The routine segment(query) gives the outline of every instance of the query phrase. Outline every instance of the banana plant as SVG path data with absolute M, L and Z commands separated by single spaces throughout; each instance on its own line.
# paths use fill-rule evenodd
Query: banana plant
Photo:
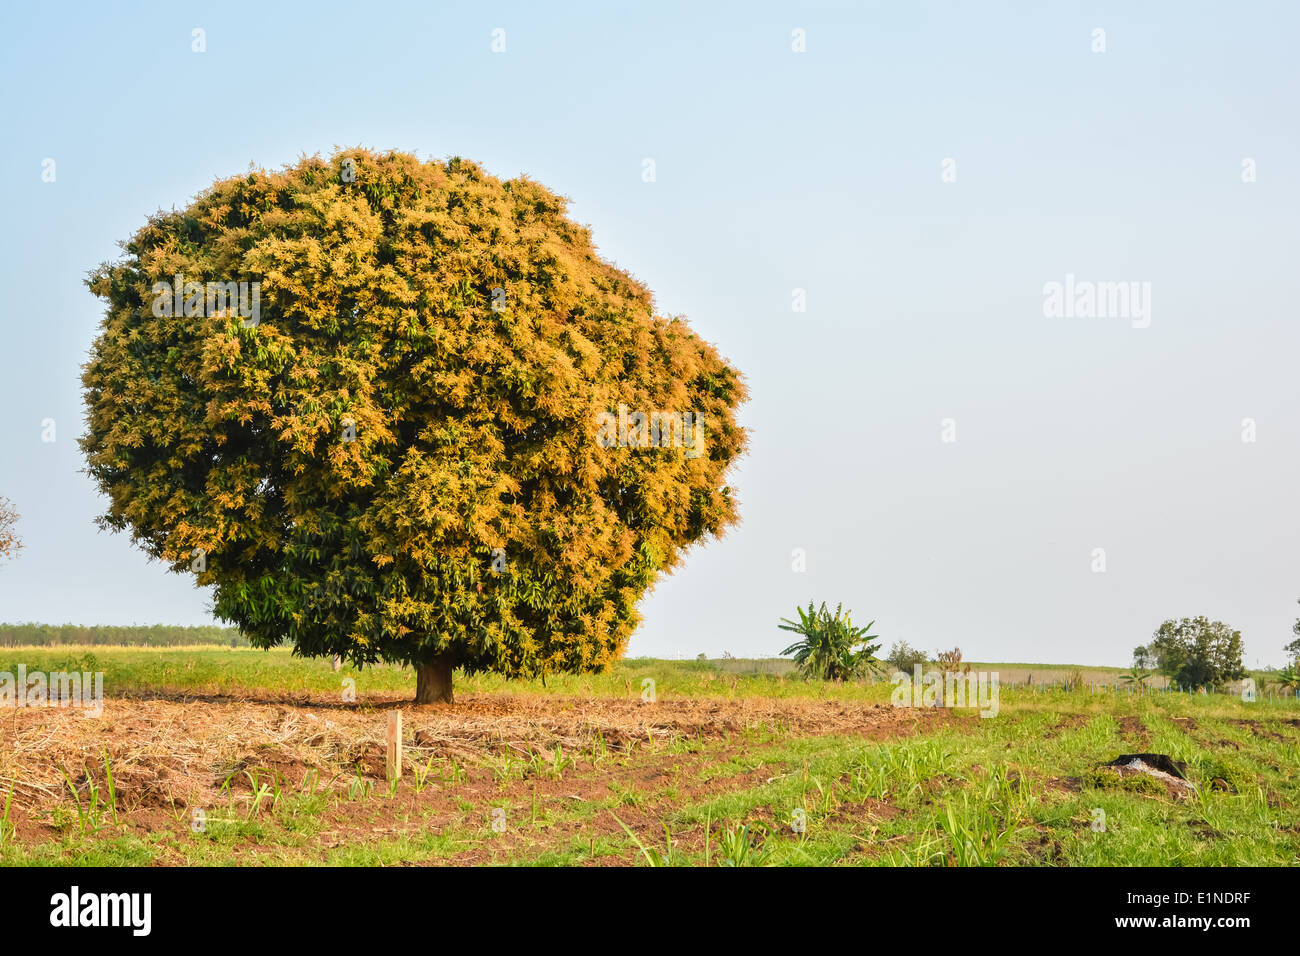
M 878 664 L 876 654 L 882 645 L 870 641 L 877 636 L 869 633 L 874 621 L 863 627 L 854 627 L 850 612 L 844 612 L 840 604 L 832 615 L 825 602 L 817 609 L 811 601 L 807 609 L 797 608 L 798 622 L 782 618 L 778 628 L 801 635 L 801 639 L 780 652 L 782 656 L 793 655 L 794 662 L 804 676 L 826 680 L 846 680 L 859 676 Z

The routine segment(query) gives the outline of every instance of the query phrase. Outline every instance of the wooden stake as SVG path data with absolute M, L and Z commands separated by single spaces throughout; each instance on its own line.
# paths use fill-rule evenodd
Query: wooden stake
M 387 734 L 387 776 L 389 780 L 401 779 L 402 771 L 402 744 L 401 711 L 392 711 L 388 713 Z

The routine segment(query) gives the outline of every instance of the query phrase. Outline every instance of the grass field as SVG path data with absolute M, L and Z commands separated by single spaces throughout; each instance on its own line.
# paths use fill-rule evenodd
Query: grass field
M 1300 708 L 1292 698 L 1246 702 L 1231 696 L 1115 692 L 1116 670 L 1085 671 L 1082 691 L 1008 686 L 1032 672 L 1037 685 L 1063 674 L 1044 665 L 977 665 L 1003 674 L 997 716 L 982 719 L 974 709 L 893 707 L 888 682 L 838 685 L 804 682 L 762 662 L 628 660 L 602 675 L 513 684 L 496 678 L 458 678 L 456 705 L 412 707 L 413 674 L 400 668 L 341 669 L 277 652 L 207 647 L 156 649 L 64 646 L 0 649 L 0 671 L 102 670 L 107 700 L 99 718 L 65 707 L 0 709 L 0 862 L 10 864 L 168 865 L 459 864 L 610 865 L 1296 865 L 1300 860 Z M 1162 752 L 1186 763 L 1191 789 L 1101 767 L 1121 753 Z M 386 714 L 403 711 L 404 774 L 391 785 L 384 770 Z

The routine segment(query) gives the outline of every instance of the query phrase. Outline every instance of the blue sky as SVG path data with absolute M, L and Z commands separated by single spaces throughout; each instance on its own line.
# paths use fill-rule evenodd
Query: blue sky
M 103 505 L 82 472 L 80 372 L 102 312 L 81 281 L 156 209 L 182 205 L 214 179 L 352 145 L 471 157 L 500 177 L 526 173 L 567 197 L 605 256 L 649 283 L 663 312 L 681 313 L 748 376 L 753 448 L 736 473 L 744 524 L 701 549 L 647 598 L 632 655 L 773 654 L 785 645 L 776 621 L 810 599 L 843 602 L 882 636 L 930 649 L 960 645 L 969 659 L 1122 664 L 1164 618 L 1205 614 L 1243 630 L 1249 663 L 1280 664 L 1300 607 L 1300 389 L 1296 237 L 1300 206 L 1294 3 L 899 3 L 381 4 L 24 5 L 8 12 L 2 48 L 4 150 L 0 152 L 2 318 L 0 494 L 19 506 L 25 550 L 0 570 L 0 619 L 90 623 L 209 623 L 207 595 L 92 524 Z M 1045 317 L 1043 285 L 1066 279 L 1150 283 L 1151 319 Z M 655 182 L 642 181 L 644 159 L 655 160 Z

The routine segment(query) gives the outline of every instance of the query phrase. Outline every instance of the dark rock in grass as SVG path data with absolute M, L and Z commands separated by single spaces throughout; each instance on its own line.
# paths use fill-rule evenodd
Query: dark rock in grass
M 1185 762 L 1174 760 L 1166 754 L 1141 753 L 1121 755 L 1105 766 L 1126 767 L 1133 765 L 1136 760 L 1148 768 L 1154 769 L 1183 780 L 1187 780 L 1186 773 L 1187 766 Z
M 1104 786 L 1108 785 L 1103 775 L 1117 774 L 1124 790 L 1156 792 L 1162 787 L 1172 798 L 1182 798 L 1196 790 L 1196 785 L 1186 778 L 1186 764 L 1163 754 L 1142 753 L 1121 755 L 1113 761 L 1094 771 L 1095 785 Z

